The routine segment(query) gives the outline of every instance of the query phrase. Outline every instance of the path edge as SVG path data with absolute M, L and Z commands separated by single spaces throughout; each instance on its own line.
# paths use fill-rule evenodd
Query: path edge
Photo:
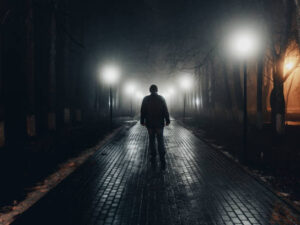
M 197 138 L 201 141 L 208 145 L 210 148 L 222 155 L 228 160 L 233 163 L 247 174 L 254 179 L 265 188 L 271 192 L 278 198 L 285 203 L 290 207 L 291 207 L 298 215 L 300 219 L 300 208 L 291 201 L 278 194 L 276 190 L 267 183 L 262 180 L 262 179 L 258 177 L 246 166 L 241 164 L 239 160 L 234 157 L 230 154 L 231 157 L 230 157 L 222 151 L 215 147 L 213 144 L 196 134 L 190 127 L 179 120 L 175 120 L 186 129 L 190 131 Z
M 76 163 L 71 169 L 64 174 L 59 174 L 60 179 L 51 184 L 47 189 L 40 189 L 29 192 L 24 200 L 20 202 L 15 206 L 13 206 L 13 210 L 7 213 L 0 214 L 0 225 L 7 225 L 12 224 L 15 220 L 32 207 L 51 191 L 72 174 L 85 163 L 98 151 L 106 144 L 124 129 L 126 129 L 126 124 L 122 125 L 106 135 L 95 145 L 89 148 L 84 149 L 79 155 L 75 156 L 58 165 L 56 170 L 40 182 L 38 183 L 43 183 L 50 182 L 59 172 L 62 168 L 66 167 L 72 163 L 77 159 L 84 157 L 81 161 Z

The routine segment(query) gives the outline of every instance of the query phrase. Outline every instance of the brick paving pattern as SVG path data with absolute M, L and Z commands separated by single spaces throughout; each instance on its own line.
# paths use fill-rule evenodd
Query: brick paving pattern
M 102 225 L 165 225 L 236 224 L 246 225 L 267 224 L 300 224 L 299 215 L 280 199 L 216 150 L 212 149 L 186 129 L 174 122 L 171 126 L 165 129 L 165 138 L 167 167 L 166 171 L 161 171 L 158 164 L 157 168 L 152 167 L 149 161 L 147 148 L 148 144 L 146 129 L 137 124 L 131 128 L 125 128 L 115 137 L 103 147 L 81 167 L 49 193 L 40 201 L 24 214 L 16 220 L 14 224 L 30 225 L 63 224 Z

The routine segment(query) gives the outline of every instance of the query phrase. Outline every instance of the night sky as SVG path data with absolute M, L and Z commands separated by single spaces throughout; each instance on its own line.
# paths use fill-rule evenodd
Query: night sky
M 183 71 L 194 66 L 217 44 L 221 34 L 222 28 L 230 19 L 233 19 L 233 13 L 238 10 L 240 15 L 243 8 L 249 12 L 249 4 L 243 4 L 242 1 L 220 1 L 216 0 L 210 1 L 196 1 L 194 0 L 186 1 L 181 0 L 171 1 L 98 1 L 88 0 L 77 13 L 82 13 L 86 17 L 85 26 L 87 33 L 85 36 L 85 46 L 94 59 L 97 58 L 95 62 L 110 60 L 116 61 L 124 66 L 129 74 L 142 73 L 146 76 L 148 74 L 157 76 L 173 74 L 178 71 Z

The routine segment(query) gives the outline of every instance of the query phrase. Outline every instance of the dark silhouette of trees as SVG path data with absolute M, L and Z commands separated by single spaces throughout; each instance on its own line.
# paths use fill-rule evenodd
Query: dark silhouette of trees
M 271 110 L 271 119 L 274 129 L 279 135 L 284 133 L 286 110 L 286 105 L 284 95 L 284 83 L 295 70 L 299 63 L 299 58 L 294 64 L 293 68 L 287 71 L 285 67 L 286 58 L 288 55 L 288 49 L 291 45 L 294 40 L 297 40 L 297 30 L 295 25 L 296 19 L 296 7 L 294 1 L 287 1 L 278 0 L 274 1 L 264 1 L 264 6 L 266 14 L 266 19 L 269 26 L 270 32 L 270 41 L 267 47 L 269 48 L 272 65 L 272 70 L 273 88 L 270 96 Z

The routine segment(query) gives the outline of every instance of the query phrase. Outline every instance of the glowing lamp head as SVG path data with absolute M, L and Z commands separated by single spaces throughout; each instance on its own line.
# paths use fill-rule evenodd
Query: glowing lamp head
M 179 83 L 182 89 L 185 90 L 189 90 L 187 89 L 191 88 L 193 82 L 191 77 L 187 75 L 184 76 L 183 76 L 179 79 Z
M 111 85 L 116 83 L 118 80 L 120 76 L 120 72 L 118 68 L 114 66 L 110 65 L 108 66 L 106 66 L 102 69 L 101 74 L 104 81 L 106 83 Z
M 234 57 L 241 58 L 245 58 L 250 57 L 256 53 L 258 52 L 259 46 L 259 35 L 252 31 L 250 30 L 243 29 L 236 31 L 232 32 L 228 40 L 228 46 L 229 50 Z

